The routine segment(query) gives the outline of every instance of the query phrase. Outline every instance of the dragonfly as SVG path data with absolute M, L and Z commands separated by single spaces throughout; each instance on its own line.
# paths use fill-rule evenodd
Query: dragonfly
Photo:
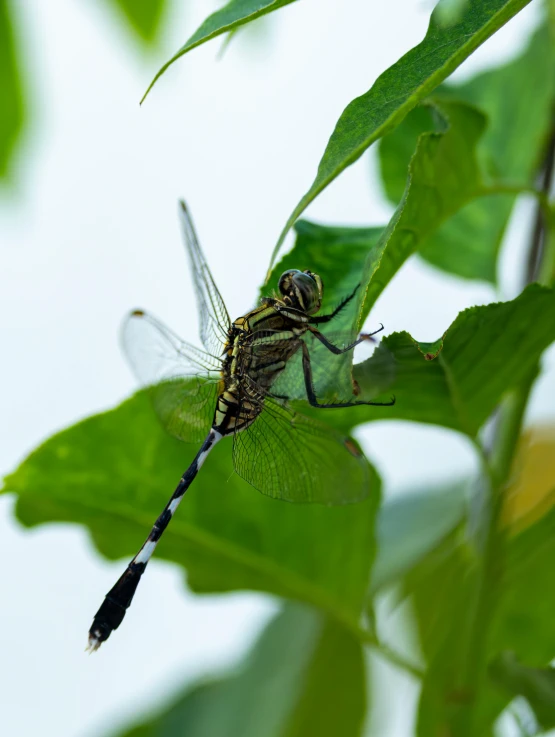
M 326 368 L 313 366 L 311 342 L 338 356 L 346 354 L 384 328 L 349 341 L 340 347 L 318 328 L 337 319 L 354 297 L 356 289 L 327 314 L 319 314 L 323 298 L 323 280 L 310 270 L 289 269 L 280 276 L 277 293 L 261 299 L 257 307 L 232 322 L 204 257 L 186 204 L 180 201 L 180 215 L 196 293 L 204 351 L 182 340 L 171 330 L 144 310 L 134 310 L 123 323 L 122 340 L 124 351 L 140 382 L 150 391 L 155 410 L 166 429 L 179 439 L 201 445 L 141 547 L 98 609 L 89 632 L 88 650 L 94 652 L 120 626 L 156 547 L 185 494 L 215 445 L 225 437 L 233 437 L 232 454 L 235 472 L 262 493 L 284 501 L 342 504 L 360 501 L 369 494 L 370 476 L 368 462 L 354 441 L 293 407 L 290 400 L 304 395 L 310 406 L 321 410 L 366 405 L 390 406 L 396 400 L 381 402 L 356 400 L 356 386 L 351 385 L 351 396 L 344 401 L 322 401 L 317 392 L 317 373 L 330 374 Z M 286 370 L 300 356 L 296 372 Z

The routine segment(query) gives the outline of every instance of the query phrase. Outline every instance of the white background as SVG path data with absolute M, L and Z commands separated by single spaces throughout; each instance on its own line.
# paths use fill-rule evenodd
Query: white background
M 81 418 L 118 403 L 136 387 L 118 347 L 117 332 L 123 314 L 139 305 L 153 311 L 189 340 L 196 341 L 195 302 L 178 228 L 176 199 L 187 197 L 212 270 L 233 317 L 252 307 L 278 233 L 297 200 L 307 190 L 336 119 L 347 103 L 370 87 L 375 78 L 424 36 L 432 3 L 415 0 L 362 1 L 304 0 L 276 13 L 256 30 L 241 32 L 218 62 L 219 39 L 196 50 L 172 67 L 140 109 L 138 102 L 154 72 L 216 5 L 203 1 L 174 2 L 161 48 L 149 57 L 125 32 L 104 3 L 24 0 L 15 2 L 35 125 L 30 127 L 17 162 L 17 190 L 0 197 L 0 403 L 0 473 L 8 473 L 44 438 Z M 91 616 L 123 567 L 101 559 L 83 528 L 59 523 L 25 531 L 13 517 L 13 497 L 0 497 L 0 733 L 12 737 L 89 737 L 111 731 L 179 689 L 185 681 L 238 659 L 276 605 L 260 595 L 193 597 L 185 592 L 181 572 L 169 563 L 153 562 L 126 624 L 94 658 L 83 653 Z M 436 340 L 463 307 L 514 295 L 521 245 L 526 240 L 530 205 L 520 205 L 503 258 L 504 293 L 497 296 L 491 287 L 447 277 L 414 260 L 406 265 L 373 310 L 369 324 L 385 323 L 387 332 L 407 330 L 420 340 Z M 397 422 L 378 422 L 360 432 L 368 453 L 383 474 L 389 494 L 430 477 L 449 478 L 475 465 L 470 447 L 452 432 Z M 373 150 L 332 185 L 308 211 L 309 218 L 336 224 L 384 224 L 392 211 L 380 192 Z M 534 3 L 472 57 L 458 74 L 464 76 L 511 57 L 520 49 L 538 16 Z M 545 375 L 533 399 L 534 416 L 553 416 L 555 370 Z M 401 721 L 390 725 L 390 733 L 402 735 L 406 710 L 400 709 Z

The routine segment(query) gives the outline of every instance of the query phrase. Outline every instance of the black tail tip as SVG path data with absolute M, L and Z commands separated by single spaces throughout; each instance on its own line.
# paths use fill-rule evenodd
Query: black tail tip
M 102 644 L 109 638 L 111 634 L 121 623 L 126 612 L 125 608 L 112 601 L 111 599 L 106 598 L 96 615 L 89 631 L 88 644 L 86 651 L 92 653 L 98 650 Z
M 88 634 L 88 643 L 86 651 L 90 653 L 96 652 L 100 647 L 109 637 L 114 628 L 105 623 L 98 622 L 95 618 Z

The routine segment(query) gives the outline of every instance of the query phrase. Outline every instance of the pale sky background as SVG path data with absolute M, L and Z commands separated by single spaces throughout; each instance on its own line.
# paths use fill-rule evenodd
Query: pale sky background
M 1 363 L 0 474 L 8 473 L 39 443 L 55 431 L 118 403 L 137 387 L 117 345 L 121 317 L 133 306 L 147 307 L 192 343 L 198 341 L 193 290 L 178 227 L 176 202 L 180 196 L 188 199 L 212 271 L 233 317 L 251 309 L 282 223 L 309 185 L 339 113 L 352 98 L 367 90 L 378 75 L 423 38 L 433 3 L 422 1 L 304 0 L 272 15 L 258 33 L 240 33 L 218 62 L 221 39 L 206 45 L 173 66 L 140 109 L 138 102 L 158 65 L 171 55 L 216 4 L 198 0 L 175 1 L 162 48 L 150 57 L 121 29 L 104 3 L 81 0 L 19 0 L 16 4 L 36 120 L 19 155 L 17 194 L 0 196 L 0 327 Z M 12 737 L 94 737 L 112 731 L 181 688 L 184 682 L 238 660 L 276 606 L 269 598 L 253 594 L 194 597 L 185 591 L 180 568 L 154 560 L 125 625 L 94 658 L 83 654 L 90 619 L 126 562 L 109 563 L 99 556 L 83 528 L 59 523 L 25 531 L 13 517 L 13 497 L 0 497 L 0 552 L 3 601 L 0 610 L 0 734 Z M 464 307 L 514 295 L 519 251 L 526 236 L 530 205 L 521 203 L 503 259 L 504 294 L 496 295 L 490 286 L 450 278 L 412 259 L 376 305 L 369 323 L 384 323 L 387 332 L 407 330 L 420 340 L 436 340 Z M 475 467 L 471 448 L 453 432 L 408 423 L 380 421 L 362 430 L 359 437 L 383 476 L 390 495 L 429 478 L 450 478 Z M 308 218 L 335 224 L 382 224 L 392 212 L 379 190 L 374 150 L 335 182 L 308 210 Z M 535 22 L 538 8 L 534 3 L 473 56 L 458 74 L 463 77 L 517 53 Z M 555 360 L 552 352 L 533 400 L 534 418 L 555 416 Z M 402 735 L 413 693 L 408 686 L 398 689 L 398 718 L 379 736 Z

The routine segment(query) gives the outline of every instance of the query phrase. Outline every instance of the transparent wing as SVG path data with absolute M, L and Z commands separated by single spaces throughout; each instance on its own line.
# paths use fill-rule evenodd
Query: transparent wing
M 267 397 L 262 413 L 249 428 L 235 434 L 233 446 L 233 459 L 236 472 L 259 491 L 273 498 L 293 502 L 316 502 L 329 505 L 353 503 L 364 499 L 370 492 L 371 469 L 365 457 L 352 439 L 338 433 L 326 425 L 291 410 L 282 404 Z
M 180 201 L 180 211 L 183 231 L 188 253 L 190 257 L 199 313 L 200 327 L 200 336 L 203 344 L 208 352 L 215 356 L 222 356 L 223 349 L 231 323 L 225 304 L 217 288 L 200 247 L 191 218 L 185 203 Z
M 129 315 L 122 328 L 122 344 L 127 358 L 141 385 L 148 388 L 156 411 L 164 427 L 174 436 L 186 442 L 202 442 L 212 424 L 220 380 L 219 374 L 220 362 L 212 356 L 183 341 L 165 325 L 152 316 L 142 311 L 135 311 Z

